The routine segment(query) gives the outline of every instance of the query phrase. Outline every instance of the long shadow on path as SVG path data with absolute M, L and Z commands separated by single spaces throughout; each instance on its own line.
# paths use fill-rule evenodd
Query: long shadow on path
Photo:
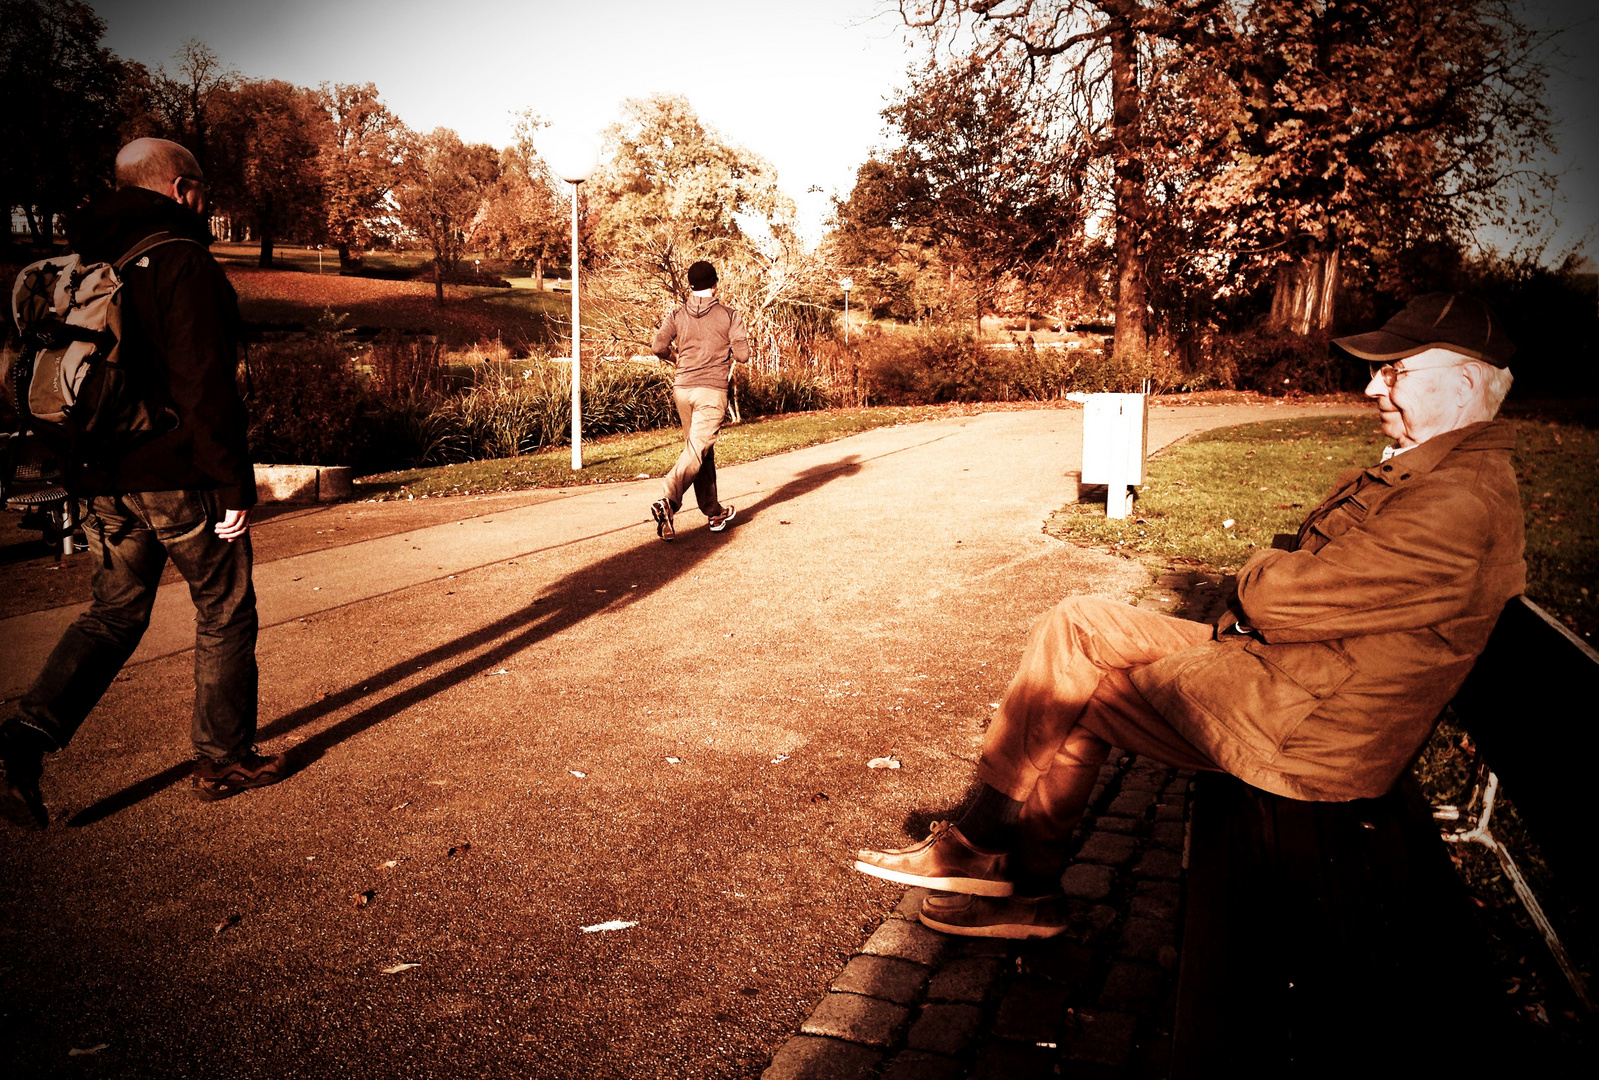
M 416 654 L 265 724 L 258 733 L 263 741 L 281 737 L 415 677 L 419 671 L 440 665 L 450 665 L 420 682 L 348 716 L 287 751 L 292 773 L 305 769 L 333 747 L 446 690 L 496 669 L 512 656 L 597 614 L 621 611 L 697 566 L 730 538 L 695 529 L 670 546 L 653 539 L 568 574 L 526 606 L 454 640 Z M 93 824 L 155 795 L 188 776 L 191 764 L 185 760 L 96 802 L 68 819 L 75 828 Z M 862 469 L 859 458 L 854 456 L 810 468 L 739 513 L 745 525 L 770 509 Z M 476 652 L 468 661 L 450 664 L 459 657 Z

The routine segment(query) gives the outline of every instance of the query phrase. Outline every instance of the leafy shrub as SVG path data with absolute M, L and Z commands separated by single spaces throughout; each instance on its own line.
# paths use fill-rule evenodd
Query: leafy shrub
M 1058 397 L 1077 386 L 1073 378 L 1082 361 L 1068 349 L 1036 349 L 1030 338 L 1012 347 L 985 347 L 975 342 L 969 332 L 944 325 L 894 334 L 872 333 L 859 340 L 857 359 L 862 396 L 871 403 L 908 404 L 965 401 L 1043 400 Z
M 1216 337 L 1210 344 L 1209 365 L 1234 373 L 1235 386 L 1278 396 L 1294 392 L 1324 393 L 1346 388 L 1352 377 L 1363 384 L 1359 364 L 1332 349 L 1326 335 L 1301 336 L 1253 328 L 1242 332 Z
M 382 410 L 363 379 L 353 369 L 344 345 L 335 337 L 321 336 L 305 341 L 274 343 L 255 347 L 249 353 L 249 442 L 255 461 L 321 465 L 362 465 L 374 431 L 374 414 Z
M 751 417 L 826 409 L 834 403 L 834 394 L 819 377 L 802 371 L 778 370 L 769 372 L 753 371 L 741 365 L 735 368 L 732 384 L 732 401 L 737 415 Z

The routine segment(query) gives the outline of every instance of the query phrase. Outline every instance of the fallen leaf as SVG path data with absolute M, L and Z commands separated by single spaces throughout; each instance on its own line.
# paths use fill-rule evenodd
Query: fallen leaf
M 829 796 L 823 792 L 817 792 L 809 797 L 809 801 L 814 804 L 823 801 L 829 801 Z
M 508 675 L 509 673 L 507 669 L 503 668 L 486 674 L 485 677 L 488 677 L 500 675 Z
M 586 773 L 578 770 L 568 770 L 575 777 L 581 779 L 586 778 Z
M 638 925 L 637 921 L 612 920 L 607 922 L 581 927 L 582 932 L 587 933 L 611 931 L 627 929 Z
M 680 759 L 675 757 L 666 757 L 666 762 L 670 764 L 680 764 Z
M 242 915 L 235 913 L 229 915 L 224 919 L 213 927 L 213 933 L 218 934 L 238 924 L 242 921 Z
M 771 764 L 779 764 L 789 760 L 789 755 L 781 754 L 771 760 Z
M 647 473 L 640 473 L 635 475 L 634 479 L 646 479 L 650 478 L 651 474 Z
M 83 1056 L 97 1053 L 109 1047 L 109 1044 L 104 1043 L 85 1049 L 75 1048 L 69 1049 L 69 1056 Z
M 782 525 L 787 525 L 791 524 L 791 521 L 784 519 L 780 519 L 779 524 Z
M 900 769 L 901 763 L 898 759 L 891 757 L 879 757 L 870 760 L 867 764 L 868 769 Z
M 465 854 L 471 850 L 471 842 L 463 842 L 460 844 L 449 848 L 447 852 L 447 857 L 452 857 L 458 854 Z
M 1235 519 L 1225 519 L 1222 523 L 1222 528 L 1232 528 L 1235 523 Z
M 352 895 L 351 899 L 354 907 L 359 908 L 365 907 L 372 903 L 375 898 L 375 890 L 365 890 Z
M 388 975 L 398 974 L 411 969 L 422 966 L 418 963 L 399 963 L 387 968 L 382 969 L 382 973 Z
M 398 860 L 392 860 L 392 859 L 380 864 L 379 868 L 384 869 L 391 869 L 397 867 L 399 864 Z
M 396 812 L 403 809 L 411 804 L 409 800 L 392 807 L 390 812 Z

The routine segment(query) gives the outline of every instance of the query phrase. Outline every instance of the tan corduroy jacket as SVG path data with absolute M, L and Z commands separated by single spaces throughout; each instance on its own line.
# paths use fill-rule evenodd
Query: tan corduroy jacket
M 1247 633 L 1224 617 L 1215 640 L 1174 654 L 1130 673 L 1141 694 L 1180 732 L 1225 770 L 1266 791 L 1301 799 L 1335 801 L 1378 796 L 1389 790 L 1426 740 L 1440 711 L 1460 687 L 1507 601 L 1525 589 L 1523 518 L 1513 467 L 1514 426 L 1495 420 L 1443 434 L 1371 468 L 1343 473 L 1331 495 L 1309 515 L 1298 534 L 1296 549 L 1261 552 L 1239 573 L 1237 601 Z

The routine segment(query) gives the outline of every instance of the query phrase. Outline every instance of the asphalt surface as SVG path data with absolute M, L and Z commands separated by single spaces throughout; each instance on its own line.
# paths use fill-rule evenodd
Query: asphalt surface
M 897 841 L 962 800 L 990 704 L 999 700 L 1032 617 L 1066 593 L 1130 597 L 1149 583 L 1141 565 L 1045 537 L 1041 521 L 1076 494 L 1081 411 L 987 413 L 886 429 L 721 471 L 722 497 L 739 507 L 736 525 L 717 536 L 688 508 L 676 543 L 660 543 L 646 517 L 659 481 L 483 498 L 323 508 L 280 515 L 258 527 L 262 746 L 290 754 L 298 771 L 283 784 L 213 805 L 196 803 L 185 781 L 192 686 L 192 610 L 181 582 L 163 588 L 147 641 L 70 747 L 47 762 L 43 793 L 55 819 L 46 834 L 0 833 L 0 1058 L 11 1076 L 735 1077 L 757 1075 L 904 890 L 849 869 L 856 845 Z M 76 608 L 60 607 L 0 620 L 0 697 L 13 703 Z M 1204 428 L 1347 407 L 1211 406 L 1154 410 L 1152 449 Z M 880 755 L 900 760 L 899 770 L 866 768 Z

